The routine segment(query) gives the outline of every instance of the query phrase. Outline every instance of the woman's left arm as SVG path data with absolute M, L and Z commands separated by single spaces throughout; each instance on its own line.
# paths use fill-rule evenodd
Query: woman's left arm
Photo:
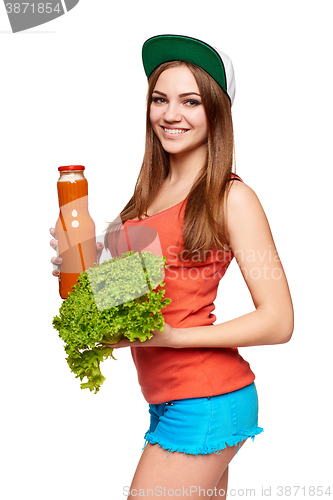
M 256 311 L 217 325 L 179 329 L 175 332 L 174 343 L 178 339 L 179 347 L 239 347 L 285 343 L 290 340 L 293 330 L 293 306 L 286 277 L 276 249 L 265 213 L 256 195 L 251 188 L 242 182 L 233 182 L 227 201 L 227 228 L 229 244 L 239 266 L 252 297 Z
M 240 268 L 254 303 L 255 310 L 232 320 L 220 324 L 198 327 L 174 328 L 165 323 L 164 332 L 154 331 L 154 335 L 151 339 L 144 342 L 137 341 L 131 342 L 125 339 L 111 347 L 124 347 L 128 346 L 139 347 L 157 346 L 178 348 L 195 347 L 240 347 L 286 343 L 290 340 L 293 330 L 293 306 L 285 274 L 276 249 L 267 219 L 263 209 L 256 195 L 251 188 L 242 182 L 233 182 L 227 200 L 227 224 L 228 242 Z

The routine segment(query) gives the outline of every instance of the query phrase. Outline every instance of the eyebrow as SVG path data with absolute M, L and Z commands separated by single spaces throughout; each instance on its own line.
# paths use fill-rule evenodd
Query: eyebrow
M 200 97 L 201 97 L 201 95 L 195 92 L 189 92 L 185 93 L 179 94 L 179 97 L 185 97 L 191 95 L 196 95 Z M 166 94 L 162 92 L 155 90 L 154 89 L 153 93 L 156 93 L 162 96 L 166 97 Z

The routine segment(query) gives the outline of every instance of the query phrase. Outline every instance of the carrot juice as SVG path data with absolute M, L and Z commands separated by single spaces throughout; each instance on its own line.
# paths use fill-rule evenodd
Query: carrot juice
M 58 241 L 58 252 L 63 261 L 60 266 L 59 287 L 59 293 L 62 298 L 67 298 L 80 273 L 93 266 L 97 260 L 96 253 L 96 248 L 95 225 L 88 211 L 88 184 L 84 174 L 85 167 L 79 165 L 59 166 L 60 176 L 57 183 L 60 213 L 55 228 Z

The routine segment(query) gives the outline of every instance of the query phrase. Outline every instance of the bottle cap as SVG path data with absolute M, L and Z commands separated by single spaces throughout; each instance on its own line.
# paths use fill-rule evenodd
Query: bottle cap
M 85 170 L 85 167 L 81 165 L 70 165 L 66 166 L 60 166 L 58 169 L 58 171 L 71 170 Z

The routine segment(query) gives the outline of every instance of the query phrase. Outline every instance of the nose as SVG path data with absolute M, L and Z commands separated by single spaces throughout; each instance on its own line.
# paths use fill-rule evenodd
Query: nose
M 177 122 L 181 121 L 182 118 L 178 103 L 174 102 L 169 102 L 165 110 L 164 116 L 164 120 L 169 123 L 173 122 Z

